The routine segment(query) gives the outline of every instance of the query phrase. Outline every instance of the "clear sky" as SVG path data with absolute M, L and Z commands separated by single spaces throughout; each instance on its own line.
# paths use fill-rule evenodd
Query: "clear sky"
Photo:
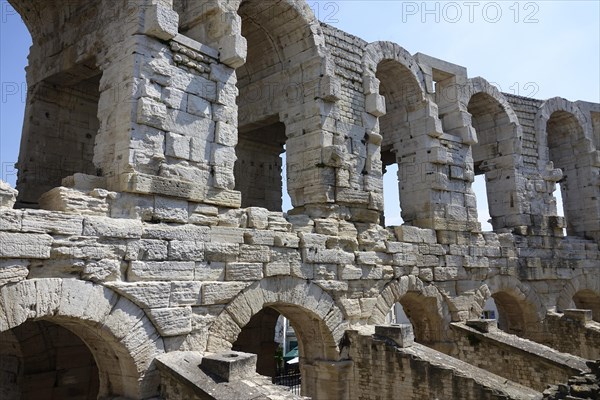
M 580 1 L 398 1 L 340 0 L 334 1 L 307 1 L 319 19 L 369 41 L 386 40 L 397 42 L 412 54 L 420 52 L 467 67 L 470 77 L 481 76 L 497 85 L 502 91 L 542 99 L 560 96 L 572 100 L 600 101 L 600 0 Z M 26 93 L 24 73 L 31 39 L 20 18 L 5 0 L 0 0 L 0 80 L 1 84 L 0 137 L 0 178 L 14 185 L 16 175 L 14 167 L 18 154 Z M 485 220 L 487 209 L 481 182 L 476 188 L 480 213 Z M 391 218 L 397 214 L 397 200 L 386 200 L 386 214 Z M 387 196 L 396 193 L 394 178 L 387 176 L 385 182 Z

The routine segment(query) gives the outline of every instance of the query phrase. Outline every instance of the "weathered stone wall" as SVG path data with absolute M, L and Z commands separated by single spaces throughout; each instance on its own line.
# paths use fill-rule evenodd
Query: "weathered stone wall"
M 456 345 L 456 351 L 455 356 L 461 360 L 541 392 L 550 384 L 558 384 L 564 382 L 571 376 L 588 370 L 584 360 L 575 356 L 555 352 L 550 348 L 541 345 L 497 330 L 491 330 L 487 332 L 481 332 L 467 325 L 455 323 L 451 325 Z M 565 335 L 562 340 L 566 340 Z
M 362 335 L 355 331 L 349 331 L 350 353 L 353 363 L 351 390 L 353 394 L 352 398 L 363 399 L 394 398 L 409 399 L 434 399 L 438 398 L 459 399 L 541 399 L 541 393 L 518 385 L 447 356 L 439 354 L 428 348 L 417 344 L 407 347 L 401 348 L 386 338 L 374 338 L 369 335 Z
M 590 360 L 595 360 L 600 359 L 600 324 L 590 319 L 584 314 L 573 312 L 576 310 L 566 310 L 564 314 L 552 313 L 548 313 L 544 321 L 545 329 L 545 334 L 542 342 L 551 347 L 563 352 L 571 353 Z
M 304 394 L 335 393 L 334 398 L 352 397 L 347 378 L 352 363 L 340 344 L 347 329 L 383 323 L 393 303 L 402 303 L 415 329 L 417 342 L 447 353 L 457 350 L 448 324 L 480 317 L 485 301 L 492 297 L 499 307 L 499 328 L 509 333 L 544 342 L 546 311 L 588 307 L 596 313 L 600 300 L 600 189 L 598 153 L 598 105 L 555 99 L 541 101 L 502 94 L 483 78 L 469 78 L 466 68 L 421 54 L 412 55 L 391 41 L 369 43 L 317 21 L 305 1 L 219 1 L 200 2 L 157 0 L 139 3 L 39 2 L 11 0 L 28 25 L 34 42 L 28 70 L 28 84 L 51 92 L 30 91 L 26 113 L 39 123 L 25 124 L 19 164 L 19 206 L 38 206 L 42 209 L 13 209 L 15 191 L 0 186 L 0 331 L 12 330 L 31 319 L 42 318 L 68 328 L 90 346 L 99 368 L 99 395 L 144 398 L 159 395 L 155 357 L 175 351 L 214 352 L 231 349 L 253 317 L 267 307 L 290 319 L 298 335 Z M 383 171 L 394 163 L 399 169 L 397 188 L 400 192 L 403 226 L 386 228 L 379 223 L 383 207 Z M 472 185 L 475 174 L 485 174 L 494 232 L 481 232 Z M 466 380 L 442 371 L 445 380 L 438 396 L 449 399 L 459 384 L 467 397 L 488 396 L 485 381 L 461 386 Z M 285 149 L 287 187 L 294 209 L 282 214 L 280 153 Z M 419 363 L 396 355 L 393 370 L 421 378 Z M 566 194 L 566 218 L 558 217 L 553 192 L 558 181 Z M 73 160 L 74 165 L 40 181 L 38 171 L 53 171 L 57 160 Z M 365 360 L 374 355 L 366 338 L 353 355 Z M 455 361 L 430 349 L 418 348 L 431 359 L 442 356 L 444 366 Z M 62 143 L 46 157 L 39 157 L 43 143 Z M 83 102 L 73 91 L 83 82 L 91 84 Z M 56 107 L 41 100 L 60 97 L 61 112 L 52 121 Z M 417 397 L 424 389 L 414 378 L 415 387 L 402 395 Z

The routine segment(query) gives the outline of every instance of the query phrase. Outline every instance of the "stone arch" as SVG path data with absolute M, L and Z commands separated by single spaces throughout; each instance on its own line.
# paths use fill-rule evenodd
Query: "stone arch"
M 446 332 L 452 318 L 447 304 L 440 292 L 434 285 L 426 285 L 417 277 L 409 275 L 388 283 L 377 298 L 376 306 L 369 320 L 369 324 L 381 324 L 385 322 L 385 317 L 395 303 L 400 303 L 413 325 L 416 341 L 436 347 L 435 346 L 447 341 Z
M 542 322 L 547 309 L 544 305 L 534 289 L 525 283 L 512 276 L 504 275 L 497 275 L 485 281 L 478 291 L 477 302 L 471 309 L 471 318 L 479 318 L 485 303 L 490 297 L 494 298 L 499 313 L 498 324 L 501 329 L 510 333 L 528 337 L 534 337 L 542 331 Z
M 390 60 L 396 61 L 410 71 L 419 86 L 420 90 L 424 95 L 426 85 L 425 78 L 416 61 L 409 52 L 396 43 L 385 41 L 377 41 L 367 45 L 362 61 L 363 71 L 363 79 L 366 82 L 375 77 L 378 65 L 383 61 Z
M 471 125 L 475 131 L 476 138 L 471 146 L 471 152 L 473 163 L 473 174 L 485 176 L 489 212 L 492 219 L 492 225 L 495 230 L 510 226 L 521 219 L 513 217 L 523 214 L 523 207 L 519 193 L 523 191 L 525 184 L 525 180 L 520 172 L 522 164 L 522 143 L 523 131 L 516 114 L 504 95 L 494 86 L 481 77 L 469 79 L 460 107 L 465 109 L 471 117 Z M 510 190 L 505 189 L 510 186 Z
M 173 6 L 180 15 L 180 32 L 219 50 L 221 62 L 236 71 L 229 81 L 229 108 L 237 108 L 226 121 L 220 122 L 217 127 L 217 137 L 222 128 L 229 136 L 228 145 L 234 146 L 237 160 L 231 163 L 236 190 L 242 193 L 242 207 L 257 206 L 280 212 L 284 178 L 293 207 L 300 207 L 314 199 L 304 196 L 305 186 L 301 175 L 311 173 L 317 166 L 305 166 L 302 160 L 306 149 L 304 139 L 311 137 L 311 150 L 320 151 L 322 123 L 315 123 L 313 116 L 318 114 L 321 101 L 334 101 L 335 85 L 330 84 L 335 80 L 333 63 L 329 60 L 322 28 L 306 1 L 288 0 L 274 2 L 255 0 L 217 0 L 206 2 L 190 2 L 176 1 Z M 282 165 L 282 153 L 286 153 L 286 166 Z M 302 140 L 288 140 L 302 135 Z
M 600 205 L 600 200 L 589 187 L 598 187 L 600 182 L 598 178 L 599 170 L 596 164 L 596 152 L 593 142 L 593 129 L 591 123 L 574 103 L 561 98 L 552 98 L 542 104 L 535 118 L 535 128 L 538 142 L 539 164 L 540 173 L 549 183 L 549 207 L 546 215 L 556 215 L 556 203 L 552 195 L 557 181 L 560 185 L 568 234 L 594 238 L 600 237 L 599 221 L 600 217 L 597 213 L 590 215 L 589 209 L 597 209 Z
M 548 139 L 547 124 L 553 114 L 557 112 L 563 112 L 572 115 L 572 116 L 581 129 L 577 133 L 577 140 L 590 140 L 590 146 L 593 142 L 593 133 L 591 124 L 575 103 L 569 101 L 563 98 L 555 97 L 545 101 L 540 107 L 535 117 L 535 129 L 538 146 L 540 169 L 545 169 L 549 159 Z
M 363 89 L 365 96 L 365 114 L 364 118 L 369 138 L 367 153 L 372 155 L 374 162 L 369 162 L 365 172 L 374 177 L 382 178 L 388 165 L 398 164 L 398 186 L 402 219 L 406 224 L 426 227 L 430 227 L 431 223 L 428 210 L 423 209 L 423 203 L 416 200 L 431 197 L 417 183 L 428 177 L 426 171 L 435 168 L 423 163 L 416 163 L 417 159 L 431 159 L 428 148 L 424 148 L 418 140 L 424 135 L 439 137 L 442 133 L 437 107 L 426 94 L 424 76 L 413 57 L 403 48 L 393 42 L 374 42 L 367 45 L 362 61 L 363 73 Z M 383 184 L 379 190 L 383 191 Z
M 11 4 L 23 19 L 31 35 L 32 41 L 26 74 L 27 95 L 18 162 L 17 207 L 48 207 L 47 199 L 39 200 L 40 196 L 63 185 L 63 179 L 67 178 L 65 185 L 74 185 L 72 177 L 76 174 L 88 175 L 90 179 L 86 185 L 106 189 L 112 176 L 133 167 L 122 153 L 117 155 L 112 146 L 101 143 L 114 141 L 116 128 L 114 110 L 135 103 L 128 100 L 124 81 L 106 84 L 105 80 L 115 69 L 123 73 L 125 63 L 121 57 L 115 57 L 109 47 L 114 45 L 114 37 L 131 38 L 142 19 L 139 12 L 133 12 L 134 7 L 141 7 L 135 2 L 112 2 L 105 0 L 90 2 L 83 0 L 40 2 L 28 0 L 10 0 Z M 54 49 L 52 57 L 48 57 L 48 48 Z
M 266 307 L 271 307 L 292 321 L 297 328 L 299 347 L 301 357 L 311 361 L 322 359 L 335 360 L 339 358 L 339 343 L 349 324 L 331 296 L 319 286 L 298 278 L 286 277 L 274 277 L 263 279 L 253 284 L 240 293 L 234 300 L 230 302 L 220 314 L 210 329 L 207 350 L 213 352 L 228 350 L 236 340 L 242 329 L 249 322 L 252 317 Z M 301 343 L 310 341 L 310 346 L 306 346 Z
M 99 372 L 100 386 L 99 397 L 114 396 L 123 396 L 133 398 L 147 398 L 158 394 L 158 375 L 152 362 L 156 356 L 164 352 L 164 345 L 162 339 L 143 311 L 127 299 L 100 285 L 73 279 L 31 279 L 0 287 L 0 332 L 7 331 L 20 325 L 29 320 L 45 320 L 66 328 L 79 337 L 88 347 L 94 356 Z
M 575 277 L 566 282 L 561 291 L 557 300 L 557 311 L 561 312 L 570 308 L 585 308 L 589 307 L 592 311 L 594 320 L 600 322 L 600 276 L 592 274 L 583 274 Z

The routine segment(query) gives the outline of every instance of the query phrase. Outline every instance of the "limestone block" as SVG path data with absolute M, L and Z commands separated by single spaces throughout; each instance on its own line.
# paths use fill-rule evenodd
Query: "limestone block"
M 201 290 L 202 284 L 199 282 L 171 282 L 171 290 L 169 302 L 169 307 L 192 306 L 196 306 L 201 304 Z
M 148 282 L 120 283 L 112 283 L 108 285 L 133 302 L 144 308 L 160 308 L 169 307 L 170 303 L 170 294 L 171 284 L 163 282 Z
M 248 284 L 237 282 L 211 282 L 203 284 L 202 295 L 202 303 L 206 305 L 215 304 L 225 304 L 227 303 L 241 292 Z
M 15 283 L 20 281 L 26 279 L 29 273 L 29 261 L 23 260 L 2 260 L 0 263 L 0 287 L 10 283 Z
M 168 156 L 181 159 L 190 160 L 191 158 L 191 138 L 186 136 L 170 132 L 166 136 L 166 143 L 165 154 Z
M 238 261 L 239 254 L 240 252 L 238 244 L 222 243 L 205 243 L 205 252 L 206 260 L 213 262 L 213 261 L 220 262 L 233 262 Z
M 140 240 L 133 240 L 128 242 L 126 249 L 125 260 L 131 261 L 132 260 L 165 260 L 168 256 L 168 245 L 166 241 L 151 239 L 144 239 Z
M 4 232 L 0 232 L 0 258 L 21 258 L 44 259 L 50 258 L 50 251 L 53 240 L 51 236 L 44 234 L 14 233 Z
M 99 285 L 94 285 L 88 282 L 72 279 L 63 279 L 62 284 L 62 290 L 60 298 L 59 313 L 61 316 L 70 317 L 102 323 L 109 314 L 116 303 L 119 297 L 116 293 L 109 289 Z
M 204 261 L 205 257 L 204 248 L 204 243 L 199 241 L 184 241 L 174 240 L 169 242 L 169 258 L 173 260 L 182 261 Z
M 244 243 L 249 244 L 262 245 L 273 246 L 275 242 L 275 235 L 280 236 L 276 232 L 268 231 L 260 231 L 255 230 L 249 231 L 244 233 Z
M 274 262 L 266 263 L 264 267 L 264 276 L 268 277 L 271 276 L 287 276 L 291 274 L 291 263 L 288 261 L 276 261 Z
M 211 103 L 203 98 L 189 93 L 187 104 L 187 112 L 191 114 L 199 116 L 205 118 L 212 118 Z M 218 123 L 217 125 L 217 131 L 218 129 Z
M 156 308 L 148 310 L 148 315 L 161 335 L 166 337 L 173 336 L 184 335 L 191 332 L 191 321 L 192 311 L 191 307 L 177 307 L 173 308 Z
M 91 261 L 85 264 L 82 274 L 83 279 L 96 282 L 100 282 L 120 280 L 121 276 L 121 262 L 118 260 L 100 260 L 98 261 Z
M 225 279 L 229 281 L 246 281 L 259 280 L 263 278 L 263 263 L 236 262 L 238 263 L 227 263 L 226 266 Z
M 185 91 L 181 90 L 171 87 L 165 87 L 162 91 L 158 93 L 158 98 L 162 100 L 168 107 L 179 110 L 184 111 L 188 111 L 188 95 Z M 147 97 L 152 97 L 151 95 Z
M 363 85 L 364 93 L 368 95 L 373 94 L 377 94 L 379 93 L 380 83 L 379 79 L 373 76 L 366 76 L 363 81 Z
M 40 208 L 45 210 L 58 211 L 84 215 L 100 215 L 105 216 L 109 214 L 108 199 L 116 198 L 116 193 L 107 191 L 100 189 L 86 193 L 82 191 L 63 187 L 57 187 L 41 195 L 39 201 Z
M 41 210 L 28 210 L 23 213 L 22 222 L 22 231 L 24 232 L 45 233 L 63 235 L 81 235 L 83 228 L 83 217 L 75 215 L 70 215 Z
M 229 351 L 224 353 L 214 354 L 203 357 L 200 367 L 206 372 L 211 374 L 215 374 L 225 381 L 230 382 L 249 378 L 256 374 L 257 354 L 244 353 L 235 351 Z
M 138 100 L 137 117 L 136 122 L 140 124 L 145 125 L 159 129 L 164 129 L 168 110 L 166 105 L 154 99 L 143 97 Z
M 415 227 L 404 225 L 402 226 L 394 227 L 394 230 L 399 241 L 414 243 L 427 243 L 434 244 L 437 240 L 436 235 L 434 230 L 426 229 L 422 229 Z
M 192 224 L 174 226 L 165 224 L 145 224 L 143 228 L 143 234 L 144 238 L 167 240 L 192 241 L 203 242 L 209 241 L 209 236 L 210 228 L 201 226 L 191 225 Z
M 97 188 L 106 188 L 106 178 L 97 176 L 80 173 L 76 173 L 72 175 L 62 179 L 62 185 L 69 188 L 73 188 L 78 190 L 87 192 Z
M 0 208 L 13 208 L 14 204 L 15 204 L 18 191 L 10 186 L 9 184 L 1 180 L 0 181 Z
M 339 276 L 341 280 L 354 280 L 361 279 L 363 275 L 363 273 L 362 268 L 358 267 L 355 266 L 351 264 L 347 264 L 339 267 Z
M 300 239 L 296 233 L 279 233 L 274 238 L 274 245 L 279 247 L 294 248 L 299 248 Z
M 411 347 L 414 343 L 414 335 L 412 325 L 408 324 L 402 324 L 398 325 L 389 325 L 385 326 L 379 325 L 375 327 L 375 335 L 385 337 L 392 340 L 400 347 Z
M 197 262 L 194 270 L 195 274 L 195 281 L 223 281 L 225 278 L 225 263 L 217 262 Z
M 128 280 L 133 282 L 140 281 L 159 281 L 182 280 L 193 280 L 194 276 L 195 262 L 178 262 L 174 261 L 158 262 L 148 262 L 132 261 L 128 270 L 127 276 Z
M 184 200 L 180 200 L 161 196 L 156 196 L 155 199 L 154 218 L 159 220 L 169 222 L 188 223 L 188 202 Z
M 106 217 L 92 216 L 84 217 L 83 226 L 83 235 L 88 236 L 93 236 L 113 238 L 125 238 L 123 239 L 140 238 L 142 235 L 142 231 L 143 227 L 141 221 L 120 219 L 114 219 Z
M 252 207 L 247 208 L 248 218 L 248 227 L 258 229 L 267 229 L 269 220 L 269 212 L 266 208 Z
M 376 93 L 366 95 L 366 102 L 365 106 L 367 112 L 376 117 L 380 117 L 386 114 L 386 105 L 384 97 Z
M 162 40 L 169 40 L 178 35 L 179 21 L 179 16 L 177 12 L 170 8 L 160 4 L 154 4 L 146 9 L 144 21 L 144 33 Z
M 235 69 L 245 64 L 247 55 L 247 41 L 242 35 L 230 35 L 228 36 L 224 36 L 219 42 L 218 51 L 219 49 L 219 60 L 223 63 L 234 69 Z
M 240 246 L 239 251 L 239 261 L 244 262 L 256 262 L 261 263 L 270 261 L 270 248 L 266 246 L 256 245 L 247 245 L 245 244 Z
M 343 95 L 340 81 L 337 77 L 328 75 L 321 78 L 320 85 L 320 97 L 324 100 L 328 102 L 336 102 L 341 99 Z
M 37 281 L 33 280 L 25 280 L 9 287 L 1 292 L 0 311 L 4 311 L 0 315 L 0 330 L 6 330 L 12 328 L 21 324 L 29 318 L 33 318 L 37 317 L 37 295 L 35 287 Z M 43 297 L 49 297 L 56 293 L 49 292 Z M 50 303 L 47 300 L 44 304 Z M 55 311 L 55 307 L 52 311 Z
M 271 213 L 269 216 L 269 224 L 268 229 L 273 231 L 282 232 L 292 232 L 292 225 L 279 213 Z
M 177 110 L 173 110 L 166 115 L 162 124 L 162 129 L 166 131 L 177 133 L 188 137 L 200 139 L 205 142 L 210 142 L 214 141 L 214 136 L 215 124 L 211 119 L 205 118 L 182 111 Z
M 14 210 L 6 208 L 4 209 L 0 208 L 0 231 L 20 231 L 21 229 L 23 211 Z
M 326 235 L 337 236 L 339 233 L 339 224 L 338 220 L 334 219 L 315 219 L 315 229 L 316 233 Z
M 137 194 L 123 193 L 119 193 L 117 197 L 112 201 L 110 203 L 111 212 L 110 216 L 113 218 L 124 218 L 128 219 L 151 220 L 154 209 L 154 200 L 153 196 L 145 196 Z
M 212 227 L 210 231 L 210 241 L 214 243 L 232 243 L 241 244 L 245 242 L 244 236 L 246 231 L 243 229 L 231 227 L 226 227 L 218 226 L 216 227 Z
M 238 134 L 236 126 L 223 122 L 217 122 L 215 130 L 215 142 L 222 145 L 229 146 L 235 146 L 238 142 Z

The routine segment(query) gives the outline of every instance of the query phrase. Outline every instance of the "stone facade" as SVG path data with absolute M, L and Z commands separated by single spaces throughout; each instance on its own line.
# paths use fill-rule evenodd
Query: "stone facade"
M 526 388 L 510 382 L 505 397 L 497 395 L 502 377 L 471 365 L 469 377 L 454 372 L 468 367 L 457 360 L 463 344 L 449 324 L 479 318 L 487 299 L 494 298 L 499 310 L 499 326 L 504 332 L 574 353 L 572 347 L 559 345 L 573 329 L 554 323 L 553 339 L 546 328 L 556 313 L 572 308 L 589 309 L 597 322 L 600 313 L 600 105 L 555 98 L 544 101 L 503 94 L 481 77 L 469 77 L 466 68 L 422 54 L 412 55 L 391 41 L 370 43 L 317 21 L 304 1 L 213 0 L 201 1 L 169 0 L 39 2 L 10 0 L 29 28 L 33 40 L 27 73 L 29 90 L 19 163 L 18 192 L 0 185 L 0 342 L 9 344 L 0 351 L 0 395 L 22 393 L 30 359 L 23 350 L 25 329 L 41 331 L 40 338 L 65 328 L 86 344 L 96 365 L 85 352 L 70 368 L 80 376 L 78 388 L 56 385 L 56 399 L 72 388 L 90 397 L 173 398 L 178 391 L 198 394 L 180 374 L 158 366 L 173 352 L 188 352 L 188 360 L 245 346 L 244 327 L 255 328 L 264 308 L 288 317 L 298 335 L 303 394 L 318 399 L 366 398 L 398 373 L 415 384 L 391 386 L 387 393 L 405 398 L 541 398 L 542 381 Z M 399 301 L 413 324 L 417 344 L 398 353 L 370 332 Z M 397 163 L 403 226 L 383 226 L 383 172 Z M 493 232 L 481 232 L 472 184 L 477 174 L 485 174 Z M 565 218 L 557 216 L 555 190 L 558 182 L 564 200 Z M 280 211 L 284 176 L 293 210 Z M 422 382 L 423 372 L 432 383 L 437 373 L 445 377 L 428 391 Z M 50 363 L 35 373 L 57 374 L 59 366 Z M 524 357 L 519 346 L 506 345 L 506 350 Z M 278 397 L 260 382 L 262 396 Z M 470 348 L 468 358 L 489 357 Z

